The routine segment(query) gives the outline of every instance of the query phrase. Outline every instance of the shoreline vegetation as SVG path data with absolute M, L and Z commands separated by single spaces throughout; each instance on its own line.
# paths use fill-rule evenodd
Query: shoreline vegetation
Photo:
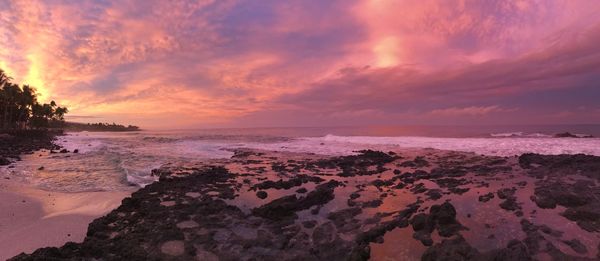
M 12 82 L 12 78 L 6 74 L 1 68 L 0 70 L 0 133 L 5 132 L 13 132 L 17 130 L 44 129 L 53 128 L 61 128 L 64 124 L 64 116 L 68 111 L 67 107 L 59 107 L 55 101 L 48 103 L 39 103 L 35 87 L 27 85 L 19 85 Z
M 69 111 L 67 107 L 61 107 L 54 101 L 47 103 L 39 103 L 38 94 L 33 86 L 25 85 L 20 85 L 12 82 L 12 78 L 1 69 L 0 70 L 0 166 L 8 165 L 15 160 L 20 160 L 20 154 L 31 154 L 38 150 L 45 149 L 52 151 L 61 148 L 53 143 L 56 136 L 63 135 L 64 131 L 139 131 L 139 127 L 130 125 L 126 126 L 117 124 L 99 123 L 87 124 L 70 122 L 66 122 L 64 117 Z
M 34 130 L 51 130 L 54 132 L 59 132 L 63 130 L 72 131 L 140 131 L 139 126 L 102 123 L 86 123 L 66 122 L 64 117 L 69 111 L 67 107 L 59 107 L 55 101 L 43 104 L 38 102 L 38 95 L 34 87 L 27 85 L 20 85 L 12 82 L 12 78 L 0 68 L 0 133 L 23 136 L 24 135 L 44 135 L 43 131 L 31 131 Z
M 66 122 L 64 128 L 65 131 L 104 131 L 117 132 L 138 131 L 142 130 L 138 126 L 130 125 L 125 126 L 125 125 L 118 124 L 112 123 L 113 124 L 105 123 L 84 123 L 70 122 Z

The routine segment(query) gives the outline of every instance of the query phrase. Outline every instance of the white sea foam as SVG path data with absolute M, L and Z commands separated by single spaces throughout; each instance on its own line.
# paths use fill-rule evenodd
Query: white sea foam
M 335 146 L 364 147 L 379 145 L 397 146 L 401 148 L 429 148 L 470 152 L 486 155 L 508 156 L 519 155 L 524 153 L 557 154 L 575 154 L 580 153 L 600 156 L 600 138 L 550 138 L 546 137 L 534 138 L 530 137 L 485 138 L 446 138 L 424 137 L 383 137 L 361 136 L 346 136 L 326 135 L 328 136 L 313 138 L 304 138 L 304 140 L 311 144 L 318 150 L 319 146 L 315 143 Z
M 513 137 L 521 137 L 540 138 L 549 138 L 553 136 L 551 135 L 550 135 L 542 133 L 535 133 L 515 132 L 505 132 L 503 133 L 493 133 L 489 135 L 492 137 L 500 138 Z
M 0 168 L 0 172 L 29 181 L 42 187 L 67 191 L 114 190 L 132 184 L 143 186 L 152 182 L 157 178 L 150 175 L 151 170 L 166 164 L 176 165 L 218 158 L 230 158 L 233 154 L 230 149 L 241 148 L 251 148 L 267 150 L 314 153 L 326 155 L 347 155 L 363 149 L 388 150 L 407 148 L 429 148 L 470 152 L 487 155 L 510 156 L 531 152 L 545 154 L 571 154 L 582 153 L 600 156 L 600 138 L 588 138 L 584 139 L 537 137 L 509 134 L 486 138 L 454 138 L 408 137 L 343 136 L 329 135 L 318 137 L 280 138 L 271 136 L 215 135 L 198 136 L 193 134 L 153 133 L 138 132 L 132 133 L 107 133 L 79 132 L 60 137 L 57 143 L 71 151 L 77 149 L 79 153 L 70 153 L 40 154 L 25 156 L 23 161 L 16 163 L 14 168 Z M 37 169 L 44 165 L 43 171 Z

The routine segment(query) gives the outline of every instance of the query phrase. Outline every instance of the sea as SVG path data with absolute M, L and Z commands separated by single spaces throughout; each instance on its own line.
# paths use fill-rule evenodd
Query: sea
M 512 156 L 527 153 L 556 154 L 576 154 L 580 153 L 600 156 L 600 133 L 600 125 L 521 125 L 517 126 L 396 126 L 322 127 L 257 128 L 204 129 L 190 130 L 147 130 L 132 132 L 70 132 L 58 138 L 57 143 L 72 153 L 53 153 L 42 151 L 23 156 L 22 160 L 9 167 L 0 167 L 0 176 L 9 177 L 46 190 L 68 192 L 124 190 L 147 185 L 156 180 L 151 171 L 164 165 L 181 165 L 213 159 L 225 159 L 231 157 L 235 149 L 244 148 L 321 154 L 326 155 L 348 155 L 364 149 L 388 150 L 407 148 L 428 148 L 469 152 L 483 155 Z M 555 138 L 555 134 L 564 132 L 582 136 L 593 136 L 593 138 Z

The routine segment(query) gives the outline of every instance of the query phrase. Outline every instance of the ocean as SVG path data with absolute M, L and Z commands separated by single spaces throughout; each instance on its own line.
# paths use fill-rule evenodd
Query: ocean
M 600 156 L 600 138 L 553 138 L 554 134 L 563 132 L 600 137 L 600 125 L 545 125 L 541 126 L 377 126 L 359 127 L 218 129 L 123 132 L 73 132 L 59 138 L 57 143 L 70 151 L 77 149 L 79 153 L 58 153 L 40 152 L 25 156 L 11 168 L 5 167 L 0 168 L 0 174 L 27 182 L 43 189 L 68 192 L 121 190 L 144 186 L 156 180 L 150 174 L 152 169 L 158 168 L 166 164 L 179 165 L 211 159 L 230 158 L 235 148 L 247 148 L 333 155 L 347 155 L 363 149 L 388 150 L 403 148 L 429 148 L 471 152 L 484 155 L 511 156 L 529 152 L 545 154 L 574 154 L 581 153 Z

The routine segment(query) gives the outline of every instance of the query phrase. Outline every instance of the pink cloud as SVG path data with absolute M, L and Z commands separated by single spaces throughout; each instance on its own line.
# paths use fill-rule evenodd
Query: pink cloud
M 485 116 L 489 114 L 497 112 L 501 112 L 514 111 L 514 110 L 503 109 L 496 105 L 491 106 L 480 106 L 460 107 L 462 108 L 454 107 L 442 109 L 438 109 L 432 110 L 429 114 L 433 116 L 450 116 L 454 117 L 459 116 Z
M 439 115 L 454 115 L 458 118 L 476 115 L 511 114 L 506 108 L 519 108 L 522 115 L 545 110 L 534 107 L 535 97 L 515 99 L 533 93 L 550 93 L 559 90 L 580 88 L 600 74 L 600 18 L 596 15 L 600 9 L 595 1 L 554 0 L 550 1 L 477 1 L 467 0 L 452 2 L 432 0 L 377 1 L 369 0 L 345 1 L 178 1 L 32 1 L 26 2 L 9 2 L 0 14 L 0 66 L 14 76 L 17 81 L 37 85 L 47 99 L 57 99 L 69 106 L 74 114 L 126 119 L 138 124 L 152 124 L 158 117 L 174 125 L 230 125 L 261 115 L 265 124 L 286 122 L 285 115 L 294 114 L 305 123 L 320 124 L 360 121 L 367 123 L 388 119 L 411 121 L 434 120 Z M 302 118 L 302 114 L 319 116 Z M 241 125 L 253 125 L 250 120 Z

